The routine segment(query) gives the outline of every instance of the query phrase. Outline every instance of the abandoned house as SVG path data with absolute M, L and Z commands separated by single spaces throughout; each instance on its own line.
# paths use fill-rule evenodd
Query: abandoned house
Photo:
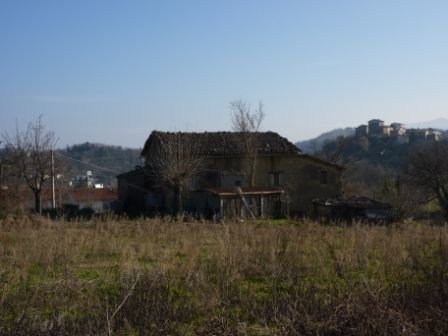
M 341 195 L 341 175 L 343 167 L 304 153 L 288 140 L 273 132 L 242 133 L 232 132 L 179 133 L 153 131 L 147 140 L 141 153 L 145 161 L 145 165 L 118 176 L 118 195 L 123 210 L 128 212 L 175 213 L 179 209 L 199 216 L 212 217 L 260 217 L 305 216 L 313 214 L 313 199 L 336 197 Z

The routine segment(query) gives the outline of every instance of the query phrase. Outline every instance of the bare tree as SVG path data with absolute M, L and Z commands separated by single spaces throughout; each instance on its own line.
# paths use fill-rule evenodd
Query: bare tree
M 41 213 L 42 208 L 41 201 L 41 194 L 44 186 L 51 176 L 51 153 L 55 148 L 57 141 L 54 131 L 47 131 L 42 122 L 42 115 L 35 121 L 30 123 L 25 131 L 21 131 L 17 128 L 14 135 L 10 135 L 6 133 L 2 135 L 3 140 L 5 143 L 5 155 L 8 163 L 16 176 L 22 178 L 34 195 L 34 207 L 36 212 Z
M 440 206 L 444 213 L 446 219 L 448 220 L 448 142 L 434 142 L 417 149 L 410 157 L 408 161 L 407 173 L 415 184 L 427 190 L 437 199 Z
M 347 145 L 347 138 L 343 136 L 338 136 L 335 140 L 331 141 L 326 141 L 320 150 L 315 153 L 315 155 L 327 161 L 337 164 L 345 164 L 343 154 L 346 149 Z
M 175 199 L 175 208 L 177 213 L 180 214 L 183 212 L 183 193 L 190 179 L 200 171 L 202 160 L 200 153 L 201 144 L 193 140 L 193 134 L 185 133 L 154 133 L 155 137 L 152 142 L 147 158 L 147 163 L 151 170 L 151 173 L 157 177 L 166 185 L 174 189 Z
M 381 201 L 385 202 L 391 205 L 391 214 L 393 219 L 398 221 L 406 219 L 416 214 L 420 205 L 426 203 L 428 200 L 428 196 L 426 192 L 420 188 L 416 188 L 409 180 L 409 176 L 397 176 L 393 178 L 385 179 L 382 187 L 379 191 L 377 197 Z
M 244 144 L 245 150 L 249 160 L 249 168 L 248 172 L 249 178 L 249 186 L 254 186 L 255 182 L 255 177 L 258 148 L 258 133 L 265 116 L 263 105 L 260 101 L 258 107 L 253 110 L 250 105 L 244 100 L 240 99 L 232 102 L 230 104 L 233 131 L 241 133 L 241 140 Z

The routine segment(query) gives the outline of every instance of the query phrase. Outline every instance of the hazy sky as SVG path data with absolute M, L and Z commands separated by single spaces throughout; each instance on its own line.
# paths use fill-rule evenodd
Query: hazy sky
M 379 0 L 235 1 L 226 0 L 182 1 L 91 0 L 53 1 L 0 0 L 0 131 L 14 131 L 16 122 L 22 127 L 43 113 L 45 125 L 56 131 L 61 146 L 87 141 L 135 147 L 141 147 L 151 130 L 213 131 L 230 129 L 229 101 L 244 98 L 256 105 L 259 99 L 265 104 L 266 115 L 262 129 L 276 131 L 294 141 L 312 137 L 336 127 L 355 126 L 376 116 L 387 121 L 414 122 L 448 116 L 448 1 Z

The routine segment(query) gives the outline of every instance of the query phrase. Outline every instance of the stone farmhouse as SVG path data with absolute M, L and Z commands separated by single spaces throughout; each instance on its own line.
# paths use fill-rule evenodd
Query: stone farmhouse
M 273 132 L 264 132 L 252 133 L 255 147 L 256 158 L 253 172 L 249 172 L 252 158 L 245 143 L 243 133 L 233 132 L 176 133 L 153 131 L 147 140 L 141 154 L 145 161 L 145 165 L 118 176 L 118 196 L 124 211 L 155 213 L 175 213 L 175 193 L 172 188 L 162 183 L 156 170 L 151 163 L 160 154 L 156 149 L 173 139 L 182 139 L 182 143 L 194 144 L 195 153 L 200 159 L 200 167 L 182 191 L 183 202 L 185 211 L 199 216 L 221 218 L 228 217 L 255 217 L 308 216 L 313 214 L 313 199 L 337 197 L 341 195 L 341 176 L 343 168 L 338 165 L 304 153 L 288 140 Z

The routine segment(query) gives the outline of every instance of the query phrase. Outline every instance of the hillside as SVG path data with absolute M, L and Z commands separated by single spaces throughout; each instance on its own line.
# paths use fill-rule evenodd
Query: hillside
M 340 137 L 332 141 L 326 142 L 319 151 L 313 153 L 332 161 L 336 160 L 343 164 L 358 162 L 363 161 L 373 165 L 383 166 L 385 168 L 397 171 L 405 164 L 409 154 L 413 152 L 418 147 L 431 141 L 429 140 L 425 141 L 407 142 L 402 143 L 397 141 L 392 137 L 360 137 L 351 136 L 347 137 Z M 448 137 L 448 130 L 442 134 L 446 140 Z
M 330 142 L 341 136 L 348 137 L 354 135 L 355 129 L 351 127 L 347 127 L 345 128 L 340 128 L 329 131 L 324 133 L 320 135 L 315 138 L 301 141 L 297 142 L 296 144 L 303 152 L 308 153 L 313 153 L 322 149 L 323 145 L 328 142 Z
M 128 171 L 140 164 L 140 149 L 124 148 L 120 146 L 113 146 L 86 142 L 86 143 L 74 145 L 58 151 L 65 158 L 70 171 L 70 175 L 74 176 L 79 175 L 84 175 L 88 170 L 92 171 L 95 176 L 103 177 L 106 181 L 120 173 Z
M 345 138 L 353 136 L 355 133 L 355 127 L 347 127 L 345 128 L 338 128 L 324 133 L 314 138 L 296 142 L 295 144 L 303 151 L 307 153 L 312 154 L 322 150 L 323 146 L 327 143 L 331 142 L 335 140 L 339 137 L 345 137 Z M 417 128 L 421 129 L 430 128 L 442 130 L 448 130 L 448 118 L 438 118 L 433 120 L 432 120 L 406 124 L 407 128 Z
M 415 123 L 408 124 L 407 126 L 411 128 L 431 128 L 444 130 L 448 130 L 448 119 L 444 118 L 439 118 L 432 120 L 423 122 Z
M 360 161 L 364 161 L 372 164 L 387 167 L 396 170 L 400 168 L 403 162 L 405 162 L 408 155 L 414 146 L 407 143 L 402 144 L 395 141 L 391 138 L 345 137 L 347 138 L 339 138 L 325 144 L 317 154 L 333 161 L 335 159 L 344 164 Z
M 337 162 L 345 167 L 344 176 L 344 192 L 350 194 L 360 194 L 372 197 L 379 198 L 383 197 L 384 187 L 389 183 L 396 183 L 398 176 L 402 176 L 408 161 L 409 155 L 413 153 L 418 147 L 431 141 L 425 141 L 406 143 L 400 143 L 396 141 L 391 137 L 352 137 L 341 137 L 337 139 L 326 143 L 321 150 L 314 153 L 314 154 L 327 160 Z

